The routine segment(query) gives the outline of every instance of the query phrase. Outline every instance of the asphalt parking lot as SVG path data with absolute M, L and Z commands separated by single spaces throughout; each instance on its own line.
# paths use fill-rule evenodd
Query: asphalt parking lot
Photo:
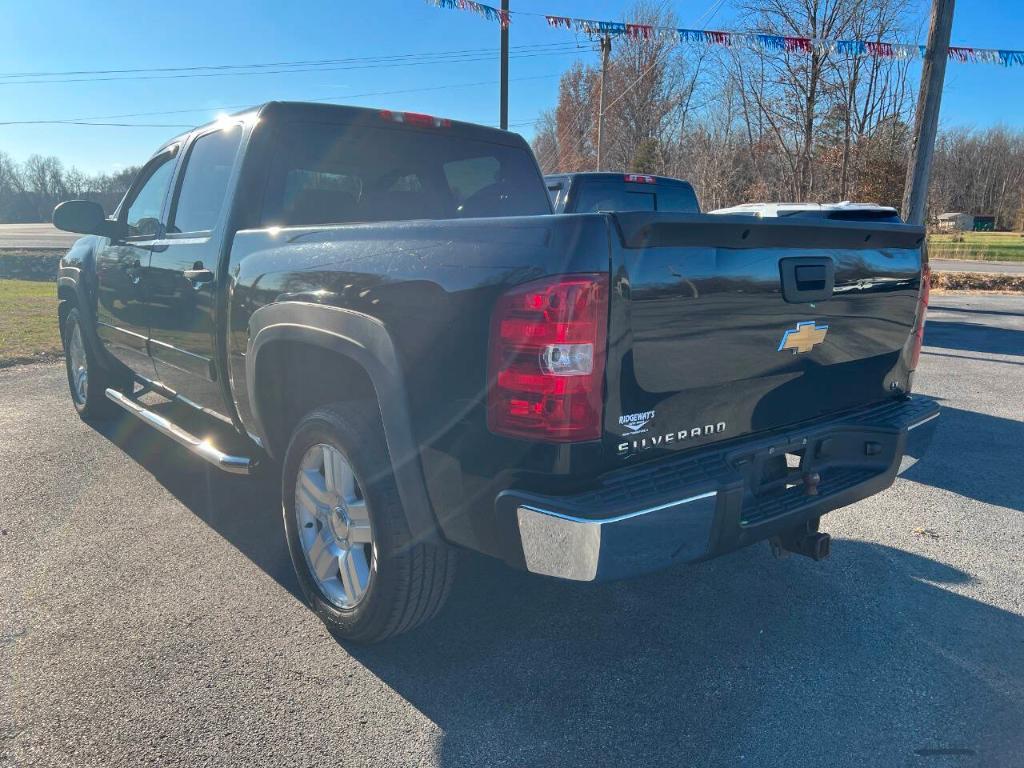
M 794 556 L 777 562 L 763 544 L 717 560 L 623 583 L 579 586 L 516 573 L 481 558 L 466 556 L 452 599 L 437 621 L 411 634 L 372 648 L 340 646 L 299 600 L 283 541 L 273 485 L 216 474 L 158 435 L 122 419 L 95 430 L 73 414 L 61 365 L 33 365 L 0 372 L 0 765 L 112 765 L 679 766 L 1024 766 L 1024 298 L 944 296 L 934 298 L 917 390 L 943 399 L 944 411 L 931 453 L 889 491 L 825 518 L 834 552 L 823 564 Z

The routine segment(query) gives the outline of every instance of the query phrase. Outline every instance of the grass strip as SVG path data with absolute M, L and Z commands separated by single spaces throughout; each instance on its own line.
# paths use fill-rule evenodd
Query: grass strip
M 53 359 L 62 355 L 62 347 L 58 328 L 56 286 L 54 282 L 43 282 L 0 279 L 0 368 L 20 363 L 35 362 Z

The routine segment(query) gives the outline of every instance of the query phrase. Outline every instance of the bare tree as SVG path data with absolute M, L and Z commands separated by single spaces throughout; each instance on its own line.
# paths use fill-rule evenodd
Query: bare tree
M 561 77 L 559 101 L 555 111 L 556 131 L 556 142 L 559 168 L 570 171 L 593 170 L 596 162 L 596 135 L 599 74 L 594 68 L 577 63 Z
M 630 11 L 630 19 L 641 28 L 633 35 L 617 39 L 610 58 L 606 85 L 605 104 L 606 154 L 610 166 L 633 171 L 659 172 L 665 168 L 672 147 L 679 136 L 696 80 L 689 76 L 690 66 L 678 44 L 677 35 L 658 30 L 676 28 L 675 16 L 648 2 L 640 2 Z
M 550 173 L 558 170 L 560 155 L 558 143 L 558 131 L 555 110 L 547 110 L 540 116 L 535 127 L 535 134 L 532 146 L 543 173 Z
M 743 0 L 738 7 L 747 28 L 756 33 L 787 38 L 781 51 L 750 47 L 731 60 L 738 66 L 748 69 L 754 59 L 754 71 L 762 74 L 752 85 L 750 92 L 755 105 L 778 149 L 786 159 L 790 174 L 790 191 L 794 200 L 808 199 L 816 195 L 815 141 L 830 102 L 837 94 L 836 81 L 830 77 L 835 71 L 835 52 L 830 46 L 817 44 L 819 40 L 832 40 L 846 36 L 857 18 L 863 18 L 865 0 Z
M 88 199 L 100 203 L 109 213 L 113 210 L 138 172 L 138 167 L 130 167 L 111 175 L 105 174 L 90 176 L 73 167 L 67 168 L 58 157 L 33 155 L 20 165 L 0 151 L 0 223 L 19 222 L 48 221 L 55 205 L 63 200 L 73 198 Z
M 1024 130 L 1012 131 L 1000 125 L 983 131 L 956 129 L 940 134 L 936 146 L 933 176 L 929 198 L 929 208 L 933 215 L 947 211 L 961 211 L 977 214 L 995 216 L 998 228 L 1024 228 Z

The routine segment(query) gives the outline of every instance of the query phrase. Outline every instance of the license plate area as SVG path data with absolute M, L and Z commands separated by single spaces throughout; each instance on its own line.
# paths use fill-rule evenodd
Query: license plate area
M 743 526 L 758 524 L 817 502 L 887 471 L 892 464 L 897 446 L 898 435 L 894 432 L 856 429 L 825 434 L 789 437 L 731 457 L 730 462 L 743 478 L 744 486 L 740 522 Z

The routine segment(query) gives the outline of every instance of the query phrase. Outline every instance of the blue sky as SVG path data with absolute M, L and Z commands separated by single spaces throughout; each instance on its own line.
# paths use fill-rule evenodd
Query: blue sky
M 273 99 L 318 99 L 424 112 L 484 123 L 497 123 L 498 27 L 469 13 L 437 9 L 420 0 L 343 0 L 282 3 L 257 0 L 160 0 L 110 0 L 101 4 L 67 0 L 6 2 L 0 38 L 0 73 L 168 67 L 340 59 L 476 50 L 466 61 L 381 67 L 338 63 L 334 69 L 258 75 L 143 80 L 16 84 L 0 77 L 0 121 L 80 118 L 173 110 L 193 110 L 176 114 L 123 118 L 118 121 L 157 123 L 161 127 L 109 127 L 62 125 L 0 126 L 0 149 L 20 161 L 32 153 L 54 154 L 86 171 L 108 171 L 144 160 L 161 140 L 180 131 L 171 125 L 192 126 L 208 121 L 221 109 Z M 571 32 L 549 30 L 542 18 L 519 16 L 512 22 L 511 45 L 555 47 L 528 51 L 511 61 L 510 123 L 529 137 L 536 115 L 556 102 L 558 76 L 576 57 L 597 60 L 582 38 L 583 50 L 572 50 L 577 37 Z M 950 62 L 942 108 L 942 125 L 1024 125 L 1024 69 Z M 1024 49 L 1024 2 L 1020 0 L 961 0 L 956 8 L 953 44 Z M 619 20 L 632 0 L 510 0 L 513 10 Z M 693 25 L 718 3 L 713 0 L 666 0 L 683 25 Z M 729 0 L 704 27 L 729 28 Z M 907 2 L 924 21 L 927 7 L 924 0 Z

